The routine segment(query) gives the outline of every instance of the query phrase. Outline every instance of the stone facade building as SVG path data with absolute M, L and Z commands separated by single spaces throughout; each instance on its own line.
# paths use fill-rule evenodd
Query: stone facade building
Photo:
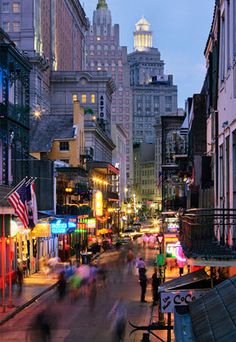
M 116 89 L 112 97 L 111 112 L 111 117 L 112 123 L 122 125 L 127 133 L 126 162 L 126 174 L 127 178 L 126 182 L 132 182 L 133 167 L 132 144 L 132 100 L 129 81 L 129 73 L 127 61 L 127 48 L 120 46 L 119 37 L 119 25 L 113 25 L 111 13 L 105 0 L 99 0 L 93 15 L 93 20 L 90 24 L 86 35 L 87 51 L 87 58 L 86 69 L 94 71 L 106 71 L 111 74 L 116 86 Z
M 134 33 L 134 49 L 136 50 L 128 55 L 128 62 L 130 66 L 130 80 L 133 96 L 133 139 L 134 143 L 155 143 L 155 130 L 153 126 L 159 121 L 161 115 L 176 115 L 177 111 L 177 86 L 173 85 L 173 75 L 164 75 L 164 62 L 160 57 L 160 53 L 158 49 L 152 47 L 152 34 L 149 22 L 145 18 L 141 18 L 139 22 L 136 25 L 136 30 Z
M 31 74 L 30 100 L 31 112 L 31 116 L 37 118 L 44 114 L 50 114 L 50 72 L 54 70 L 61 70 L 65 71 L 82 70 L 85 63 L 85 31 L 87 28 L 87 20 L 83 9 L 79 1 L 69 0 L 56 1 L 56 0 L 26 0 L 18 1 L 6 0 L 0 2 L 0 26 L 7 32 L 18 48 L 26 54 L 33 66 Z

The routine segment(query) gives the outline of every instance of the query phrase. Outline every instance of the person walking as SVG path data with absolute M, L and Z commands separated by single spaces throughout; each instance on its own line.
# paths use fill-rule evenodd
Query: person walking
M 147 286 L 147 279 L 146 272 L 146 268 L 140 268 L 139 271 L 139 281 L 141 289 L 141 302 L 148 302 L 145 299 L 146 290 Z
M 112 325 L 112 329 L 113 337 L 112 341 L 118 341 L 116 342 L 124 341 L 126 327 L 127 315 L 127 311 L 124 299 L 121 296 L 114 304 L 112 308 L 107 317 L 110 318 L 112 317 L 112 321 L 113 321 Z
M 23 279 L 23 270 L 21 266 L 22 265 L 17 265 L 16 274 L 16 278 L 18 289 L 18 295 L 20 295 L 22 291 Z
M 130 249 L 127 254 L 127 273 L 128 275 L 132 275 L 133 273 L 134 258 L 134 254 L 132 250 Z
M 61 300 L 65 297 L 66 293 L 66 285 L 67 285 L 65 276 L 65 272 L 63 271 L 61 271 L 59 275 L 58 284 L 57 290 L 58 289 L 59 300 Z
M 159 298 L 158 287 L 159 287 L 161 283 L 161 279 L 158 276 L 157 272 L 157 268 L 155 265 L 154 270 L 154 272 L 152 276 L 152 285 L 153 301 L 153 306 L 157 305 L 159 300 Z

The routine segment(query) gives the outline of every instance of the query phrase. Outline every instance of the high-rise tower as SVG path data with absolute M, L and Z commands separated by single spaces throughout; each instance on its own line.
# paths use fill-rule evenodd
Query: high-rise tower
M 155 131 L 154 126 L 159 120 L 161 115 L 176 115 L 177 111 L 177 86 L 173 85 L 173 75 L 165 75 L 164 70 L 164 62 L 161 58 L 159 50 L 156 48 L 152 47 L 152 32 L 150 28 L 150 24 L 143 16 L 135 25 L 136 29 L 134 33 L 134 45 L 135 51 L 128 55 L 128 60 L 130 67 L 130 82 L 133 94 L 133 137 L 134 143 L 155 143 Z
M 152 49 L 152 42 L 153 38 L 152 36 L 152 32 L 150 28 L 151 26 L 149 22 L 143 17 L 135 24 L 136 29 L 134 33 L 134 49 L 138 51 L 148 51 L 151 47 Z
M 127 61 L 127 48 L 120 46 L 119 37 L 119 24 L 112 25 L 112 19 L 111 12 L 108 7 L 106 0 L 99 0 L 96 9 L 93 14 L 93 20 L 86 35 L 87 51 L 87 60 L 86 69 L 93 71 L 107 71 L 111 74 L 116 86 L 116 90 L 112 97 L 112 118 L 111 120 L 113 125 L 121 125 L 127 133 L 127 141 L 126 154 L 123 158 L 122 166 L 126 165 L 126 171 L 127 181 L 132 181 L 133 173 L 133 166 L 132 145 L 133 141 L 132 134 L 132 101 L 129 76 L 129 67 Z

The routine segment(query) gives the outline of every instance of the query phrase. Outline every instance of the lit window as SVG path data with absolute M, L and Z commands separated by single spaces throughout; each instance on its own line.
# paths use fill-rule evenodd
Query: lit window
M 20 13 L 20 3 L 18 2 L 14 2 L 16 3 L 13 3 L 12 7 L 13 13 Z
M 5 32 L 9 32 L 10 30 L 10 22 L 3 22 L 3 29 Z
M 69 142 L 67 141 L 64 141 L 60 142 L 60 151 L 69 151 Z
M 91 103 L 95 103 L 95 94 L 91 94 Z
M 87 95 L 86 94 L 82 94 L 81 97 L 81 101 L 82 103 L 86 103 L 87 101 Z
M 10 3 L 6 2 L 4 4 L 3 2 L 2 9 L 3 13 L 9 13 L 9 4 Z
M 15 21 L 14 23 L 13 21 L 13 32 L 19 32 L 20 30 L 20 22 Z

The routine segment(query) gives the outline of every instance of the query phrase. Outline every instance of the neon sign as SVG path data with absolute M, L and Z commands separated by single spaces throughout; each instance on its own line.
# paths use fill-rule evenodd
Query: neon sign
M 50 223 L 51 229 L 52 234 L 66 234 L 67 232 L 67 228 L 68 226 L 67 221 L 66 221 L 62 219 L 57 219 L 55 220 Z

